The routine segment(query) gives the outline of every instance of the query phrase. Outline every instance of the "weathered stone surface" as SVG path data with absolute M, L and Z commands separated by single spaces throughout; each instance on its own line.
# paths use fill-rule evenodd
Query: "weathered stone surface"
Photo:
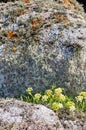
M 68 1 L 70 0 L 57 0 L 59 1 L 51 0 L 45 0 L 47 1 L 39 0 L 31 0 L 29 4 L 21 0 L 13 3 L 12 2 L 4 3 L 0 3 L 0 97 L 12 97 L 17 96 L 25 91 L 28 86 L 32 86 L 36 92 L 47 88 L 54 83 L 61 87 L 65 87 L 67 91 L 72 93 L 76 93 L 82 90 L 86 90 L 86 15 L 83 10 L 81 6 L 74 0 Z
M 68 111 L 61 111 L 57 113 L 55 113 L 51 110 L 42 105 L 33 104 L 29 103 L 26 103 L 22 101 L 20 101 L 13 99 L 3 99 L 1 100 L 0 101 L 0 130 L 86 130 L 86 115 L 74 112 L 76 113 L 70 113 L 69 115 Z
M 11 99 L 9 100 L 4 100 L 0 101 L 0 130 L 49 130 L 47 129 L 54 130 L 63 130 L 63 128 L 58 118 L 53 111 L 49 109 L 42 105 L 29 104 L 21 101 L 13 100 L 15 99 Z

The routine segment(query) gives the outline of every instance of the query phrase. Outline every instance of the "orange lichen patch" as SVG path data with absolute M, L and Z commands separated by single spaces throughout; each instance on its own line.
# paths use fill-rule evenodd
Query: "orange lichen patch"
M 74 4 L 69 0 L 64 0 L 64 2 L 66 5 L 72 7 L 70 8 L 74 8 Z
M 30 3 L 30 0 L 24 0 L 25 3 Z
M 15 32 L 9 31 L 8 30 L 7 37 L 9 38 L 13 38 L 17 37 L 17 34 Z
M 31 23 L 31 25 L 35 27 L 36 26 L 43 22 L 43 20 L 41 19 L 36 19 L 37 20 L 33 20 Z
M 62 14 L 55 13 L 53 14 L 55 23 L 64 22 L 65 24 L 68 23 L 68 19 L 67 16 L 65 16 Z
M 68 23 L 68 18 L 66 16 L 63 20 L 63 21 L 65 24 Z
M 58 14 L 55 19 L 55 22 L 58 23 L 63 21 L 63 15 L 60 15 Z
M 35 19 L 37 20 L 33 20 L 31 23 L 31 29 L 33 33 L 37 31 L 40 27 L 42 25 L 43 21 L 42 19 Z

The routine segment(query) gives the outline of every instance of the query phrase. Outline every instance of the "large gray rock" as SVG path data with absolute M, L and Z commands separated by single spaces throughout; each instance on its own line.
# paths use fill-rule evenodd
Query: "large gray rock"
M 59 87 L 65 87 L 66 90 L 71 93 L 76 93 L 82 90 L 86 90 L 86 15 L 83 10 L 81 6 L 74 0 L 68 1 L 70 0 L 57 0 L 59 1 L 51 0 L 45 0 L 47 1 L 39 0 L 31 0 L 30 3 L 25 3 L 21 0 L 14 3 L 9 2 L 5 4 L 6 3 L 0 3 L 0 97 L 8 97 L 8 96 L 12 97 L 17 96 L 22 93 L 24 93 L 27 87 L 32 86 L 35 91 L 39 91 L 43 90 L 47 88 L 54 83 Z
M 82 113 L 78 112 L 68 113 L 68 109 L 67 111 L 59 111 L 58 113 L 54 113 L 53 111 L 42 105 L 36 104 L 26 103 L 22 101 L 20 101 L 13 99 L 1 99 L 0 102 L 0 130 L 86 130 L 86 115 Z
M 21 101 L 19 101 L 12 99 L 8 99 L 10 100 L 1 100 L 0 103 L 0 130 L 50 130 L 48 129 L 53 130 L 63 130 L 63 128 L 59 120 L 59 119 L 53 111 L 49 109 L 42 105 L 38 105 L 26 103 Z

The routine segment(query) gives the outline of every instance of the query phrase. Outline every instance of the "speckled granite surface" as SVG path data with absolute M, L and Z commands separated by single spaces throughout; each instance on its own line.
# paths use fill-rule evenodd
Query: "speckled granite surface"
M 82 113 L 78 112 L 68 113 L 68 111 L 61 111 L 57 113 L 55 113 L 51 110 L 42 105 L 33 104 L 29 103 L 27 103 L 13 99 L 2 99 L 4 100 L 0 100 L 0 130 L 86 130 L 86 115 Z
M 28 3 L 24 3 L 26 2 L 21 0 L 19 1 L 15 1 L 14 3 L 10 2 L 4 3 L 0 3 L 0 97 L 13 97 L 25 92 L 25 91 L 28 86 L 32 86 L 35 92 L 39 90 L 39 91 L 47 88 L 54 83 L 59 87 L 65 87 L 66 90 L 71 93 L 76 93 L 82 90 L 86 90 L 86 15 L 83 11 L 82 7 L 74 0 L 68 1 L 70 0 L 57 0 L 59 1 L 49 0 L 44 1 L 42 0 L 32 0 Z

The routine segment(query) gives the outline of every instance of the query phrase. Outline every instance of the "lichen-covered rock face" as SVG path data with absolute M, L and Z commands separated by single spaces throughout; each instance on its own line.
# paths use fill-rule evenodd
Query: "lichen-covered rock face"
M 35 92 L 43 90 L 47 88 L 54 83 L 58 85 L 58 87 L 64 87 L 67 91 L 72 93 L 76 93 L 82 90 L 86 90 L 86 15 L 84 12 L 82 7 L 74 0 L 57 0 L 59 1 L 51 0 L 45 0 L 47 1 L 39 0 L 29 0 L 25 1 L 19 0 L 21 1 L 15 1 L 14 3 L 10 2 L 0 4 L 0 97 L 13 97 L 25 92 L 26 88 L 30 86 L 34 88 Z

